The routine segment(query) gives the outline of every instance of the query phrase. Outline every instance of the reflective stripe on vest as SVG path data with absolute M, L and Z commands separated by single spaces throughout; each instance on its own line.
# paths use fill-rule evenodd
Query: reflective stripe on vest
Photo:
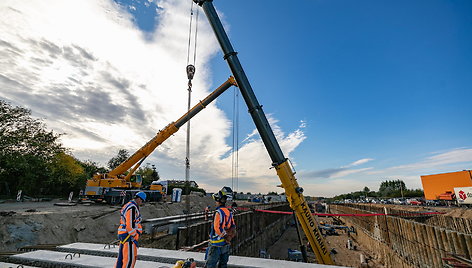
M 213 245 L 218 246 L 222 246 L 227 244 L 224 238 L 223 237 L 226 233 L 226 229 L 228 229 L 232 226 L 233 222 L 233 219 L 232 214 L 227 208 L 223 207 L 218 207 L 215 213 L 214 222 L 216 219 L 216 218 L 217 213 L 220 217 L 219 222 L 218 231 L 220 231 L 221 235 L 217 235 L 215 228 L 214 223 L 213 223 L 211 227 L 210 238 L 210 243 Z
M 141 220 L 142 220 L 139 208 L 133 200 L 129 202 L 121 209 L 120 216 L 120 224 L 118 230 L 118 234 L 128 234 L 134 237 L 137 233 L 140 234 L 142 233 Z M 129 222 L 125 215 L 129 212 L 132 213 L 129 220 L 132 222 Z M 128 225 L 131 229 L 132 230 L 127 231 L 127 223 Z M 133 214 L 133 210 L 134 208 L 134 212 Z

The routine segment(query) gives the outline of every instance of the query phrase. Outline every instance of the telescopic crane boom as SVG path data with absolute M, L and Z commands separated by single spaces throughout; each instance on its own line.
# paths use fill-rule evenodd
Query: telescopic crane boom
M 303 189 L 299 186 L 292 168 L 287 158 L 285 158 L 265 115 L 256 97 L 252 88 L 227 35 L 213 5 L 213 0 L 193 0 L 196 4 L 200 5 L 203 9 L 215 34 L 224 54 L 224 58 L 227 62 L 237 83 L 243 97 L 248 107 L 249 111 L 264 144 L 271 158 L 273 167 L 274 166 L 281 181 L 291 208 L 295 211 L 297 217 L 307 237 L 319 263 L 326 264 L 334 264 L 320 232 L 317 223 L 314 218 L 303 195 Z
M 85 191 L 85 195 L 90 199 L 105 198 L 105 194 L 114 195 L 119 194 L 128 189 L 139 189 L 141 186 L 141 180 L 132 180 L 131 177 L 137 169 L 142 163 L 155 149 L 172 135 L 178 131 L 180 127 L 184 125 L 188 121 L 207 106 L 227 89 L 233 85 L 236 86 L 235 80 L 232 76 L 209 95 L 205 99 L 201 101 L 176 121 L 169 124 L 162 130 L 157 133 L 154 137 L 138 150 L 130 157 L 118 166 L 109 172 L 104 174 L 97 174 L 87 181 L 87 185 Z M 113 188 L 116 188 L 116 191 L 109 191 Z M 124 174 L 128 172 L 127 176 Z

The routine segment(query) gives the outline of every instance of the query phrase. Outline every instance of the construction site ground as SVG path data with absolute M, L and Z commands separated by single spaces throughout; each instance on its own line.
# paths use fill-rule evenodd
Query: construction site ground
M 374 252 L 370 252 L 355 241 L 352 242 L 356 249 L 355 250 L 351 250 L 346 247 L 348 238 L 352 240 L 345 231 L 338 230 L 336 235 L 330 235 L 325 237 L 327 248 L 334 249 L 336 253 L 331 254 L 332 257 L 337 265 L 352 267 L 360 267 L 360 255 L 362 254 L 368 261 L 369 267 L 385 267 L 377 261 L 377 257 Z M 295 226 L 290 226 L 276 243 L 267 250 L 271 258 L 278 259 L 287 259 L 288 255 L 288 249 L 296 250 L 300 250 L 300 245 L 299 240 Z M 315 256 L 310 247 L 307 245 L 307 254 L 309 262 L 315 262 Z M 322 218 L 321 220 L 328 224 L 332 224 L 332 220 L 328 218 Z M 305 246 L 308 242 L 303 233 L 301 233 Z
M 0 247 L 0 252 L 15 251 L 19 248 L 32 245 L 45 244 L 66 244 L 75 242 L 106 243 L 116 240 L 116 232 L 119 222 L 121 206 L 112 206 L 101 204 L 77 204 L 73 206 L 59 206 L 54 204 L 68 204 L 63 200 L 54 200 L 46 202 L 4 202 L 0 204 Z M 145 219 L 185 214 L 186 201 L 178 203 L 161 202 L 157 203 L 148 203 L 141 207 L 141 213 Z M 210 197 L 190 196 L 190 212 L 202 212 L 206 206 L 214 206 L 214 202 Z
M 119 223 L 119 211 L 122 206 L 79 204 L 72 206 L 57 206 L 58 202 L 64 204 L 65 200 L 54 200 L 47 202 L 0 202 L 0 252 L 10 252 L 22 247 L 43 244 L 67 244 L 76 242 L 95 243 L 108 243 L 116 239 L 116 230 Z M 349 238 L 347 233 L 343 230 L 337 230 L 338 235 L 330 235 L 325 237 L 329 248 L 337 252 L 332 255 L 337 265 L 353 267 L 360 267 L 361 254 L 367 259 L 369 267 L 384 267 L 378 260 L 377 252 L 370 252 L 353 240 L 353 244 L 357 249 L 351 250 L 346 248 L 346 243 Z M 299 250 L 299 239 L 293 223 L 284 233 L 277 242 L 265 249 L 272 259 L 286 260 L 288 256 L 288 248 Z M 154 218 L 184 214 L 186 205 L 185 201 L 178 203 L 161 202 L 157 203 L 149 203 L 142 207 L 141 212 L 144 218 Z M 396 206 L 396 208 L 414 211 L 439 211 L 454 217 L 472 218 L 472 209 L 446 207 Z M 190 196 L 190 212 L 202 212 L 206 206 L 214 206 L 214 201 L 210 197 Z M 161 240 L 153 241 L 149 239 L 143 247 L 167 248 L 171 249 L 174 245 L 171 236 Z M 307 246 L 309 260 L 314 262 L 314 255 Z M 327 223 L 331 223 L 331 218 L 319 218 Z M 303 233 L 304 244 L 308 244 Z

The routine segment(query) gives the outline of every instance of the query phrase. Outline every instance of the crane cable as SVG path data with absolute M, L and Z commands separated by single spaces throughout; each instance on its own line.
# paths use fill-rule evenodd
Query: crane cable
M 195 72 L 196 52 L 197 44 L 198 22 L 198 16 L 199 12 L 197 8 L 197 12 L 195 26 L 194 42 L 193 57 L 193 63 L 190 62 L 190 55 L 192 36 L 192 25 L 194 12 L 193 11 L 193 1 L 191 1 L 190 15 L 189 30 L 187 52 L 187 63 L 186 70 L 188 81 L 188 95 L 187 118 L 187 125 L 186 147 L 185 170 L 185 192 L 187 193 L 185 213 L 187 216 L 185 221 L 187 228 L 189 224 L 189 220 L 188 216 L 190 212 L 190 148 L 190 123 L 189 112 L 191 108 L 191 102 L 192 82 Z M 189 239 L 189 234 L 187 234 L 186 238 L 186 244 Z
M 193 9 L 194 2 L 192 0 L 191 3 L 190 14 L 189 31 L 188 38 L 187 57 L 187 66 L 192 65 L 190 62 L 190 52 L 192 37 L 192 25 L 194 12 Z M 193 59 L 193 65 L 195 65 L 196 59 L 197 44 L 198 26 L 199 9 L 197 8 L 196 16 L 195 21 L 195 29 L 194 40 Z
M 191 102 L 192 80 L 195 73 L 196 51 L 197 45 L 198 23 L 198 17 L 199 11 L 197 8 L 197 12 L 195 26 L 194 42 L 193 57 L 193 61 L 194 62 L 190 63 L 190 55 L 192 36 L 192 25 L 194 12 L 193 11 L 193 7 L 194 3 L 191 1 L 190 15 L 189 30 L 188 38 L 187 57 L 187 64 L 186 69 L 188 81 L 188 104 L 187 111 L 189 112 L 191 107 Z M 190 161 L 190 120 L 187 120 L 187 128 L 186 151 L 186 157 L 185 161 L 186 167 L 186 188 L 187 188 L 189 183 Z M 189 113 L 186 115 L 189 116 Z M 185 189 L 188 191 L 189 189 Z
M 239 176 L 238 178 L 239 172 L 238 170 L 239 166 L 239 93 L 238 88 L 234 87 L 233 104 L 233 113 L 232 136 L 232 187 L 233 191 L 237 192 L 239 188 Z M 234 186 L 236 181 L 236 187 Z

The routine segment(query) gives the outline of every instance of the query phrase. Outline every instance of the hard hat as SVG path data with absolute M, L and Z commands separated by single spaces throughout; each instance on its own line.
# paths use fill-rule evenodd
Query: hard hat
M 215 192 L 212 196 L 214 200 L 220 202 L 224 203 L 228 200 L 232 200 L 232 196 L 233 192 L 231 188 L 226 186 L 216 193 Z
M 145 193 L 141 191 L 135 194 L 135 198 L 137 197 L 141 198 L 143 202 L 145 202 L 147 197 L 146 193 Z
M 179 268 L 183 267 L 184 263 L 184 261 L 182 260 L 178 260 L 173 267 L 174 268 Z

